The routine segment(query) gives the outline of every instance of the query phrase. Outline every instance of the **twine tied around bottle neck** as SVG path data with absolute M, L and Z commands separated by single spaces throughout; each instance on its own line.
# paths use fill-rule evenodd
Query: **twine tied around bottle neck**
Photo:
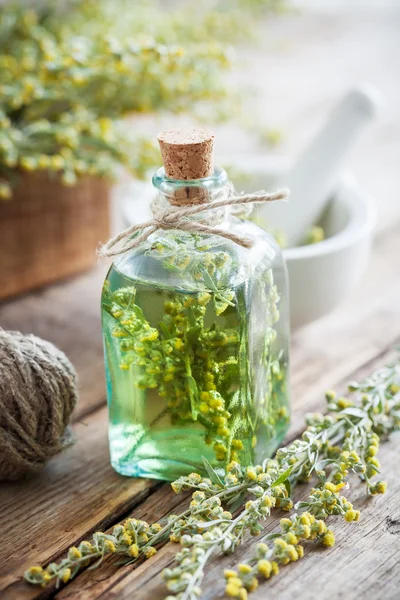
M 112 238 L 98 250 L 98 254 L 102 257 L 110 257 L 119 255 L 137 247 L 147 240 L 149 236 L 158 230 L 178 230 L 209 235 L 218 235 L 235 243 L 245 248 L 252 248 L 254 241 L 245 236 L 239 235 L 231 231 L 218 228 L 211 225 L 216 221 L 206 216 L 200 221 L 187 218 L 202 212 L 212 213 L 217 209 L 232 206 L 243 205 L 253 203 L 261 203 L 287 199 L 289 192 L 286 188 L 273 193 L 268 193 L 263 190 L 247 194 L 231 195 L 221 200 L 213 201 L 209 203 L 200 203 L 194 198 L 190 205 L 165 207 L 160 194 L 152 201 L 151 206 L 153 218 L 143 223 L 132 225 Z M 132 235 L 141 231 L 139 235 L 132 237 Z

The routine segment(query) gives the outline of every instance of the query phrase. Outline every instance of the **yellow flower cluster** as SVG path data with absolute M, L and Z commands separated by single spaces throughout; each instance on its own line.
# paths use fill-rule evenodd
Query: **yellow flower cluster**
M 247 598 L 247 592 L 253 591 L 258 585 L 258 578 L 267 579 L 279 573 L 279 564 L 286 565 L 304 557 L 304 549 L 299 541 L 318 538 L 322 545 L 329 547 L 334 544 L 334 533 L 328 529 L 322 520 L 317 520 L 310 512 L 305 512 L 300 515 L 295 515 L 291 518 L 284 518 L 280 520 L 281 537 L 275 538 L 271 545 L 264 542 L 257 544 L 255 555 L 248 563 L 240 563 L 236 570 L 227 569 L 224 573 L 226 580 L 226 595 L 237 598 Z M 266 542 L 270 539 L 267 535 Z
M 67 557 L 59 563 L 52 563 L 45 569 L 39 566 L 34 566 L 25 571 L 25 578 L 28 582 L 45 587 L 50 581 L 55 580 L 57 585 L 61 582 L 66 584 L 78 568 L 87 566 L 95 558 L 102 560 L 105 556 L 115 554 L 125 556 L 132 561 L 136 560 L 139 556 L 143 556 L 147 559 L 152 557 L 158 551 L 152 544 L 157 542 L 162 532 L 162 526 L 156 522 L 150 526 L 146 521 L 129 518 L 122 524 L 116 525 L 113 529 L 112 534 L 107 534 L 100 532 L 95 533 L 91 542 L 83 540 L 78 547 L 72 546 L 68 551 Z
M 159 152 L 148 140 L 127 135 L 126 126 L 122 127 L 116 122 L 127 114 L 167 110 L 174 112 L 194 111 L 197 104 L 215 106 L 214 115 L 226 111 L 224 105 L 235 108 L 220 73 L 231 67 L 230 53 L 226 51 L 226 41 L 236 41 L 245 29 L 243 12 L 218 11 L 218 2 L 213 13 L 206 8 L 198 13 L 194 24 L 187 11 L 180 9 L 164 11 L 151 2 L 137 5 L 134 10 L 120 10 L 119 4 L 104 0 L 94 3 L 89 0 L 83 0 L 63 13 L 59 3 L 48 3 L 45 20 L 40 19 L 35 10 L 11 3 L 2 9 L 0 56 L 0 163 L 4 177 L 0 184 L 0 200 L 11 196 L 11 171 L 17 168 L 27 171 L 45 170 L 58 173 L 64 185 L 72 185 L 83 175 L 111 177 L 121 165 L 127 166 L 135 175 L 142 176 L 159 161 Z M 143 37 L 142 32 L 147 22 L 155 38 Z M 190 41 L 183 49 L 181 43 Z

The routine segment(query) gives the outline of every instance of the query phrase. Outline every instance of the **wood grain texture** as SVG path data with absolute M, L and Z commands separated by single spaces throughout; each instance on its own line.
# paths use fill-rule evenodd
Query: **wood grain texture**
M 41 474 L 29 480 L 6 484 L 2 484 L 0 492 L 0 528 L 3 540 L 0 555 L 0 590 L 8 590 L 8 598 L 34 598 L 38 591 L 24 585 L 18 585 L 18 593 L 12 586 L 19 581 L 22 572 L 34 562 L 38 564 L 47 563 L 89 534 L 115 523 L 124 514 L 146 497 L 157 483 L 153 481 L 120 477 L 109 464 L 106 409 L 100 409 L 75 426 L 76 444 L 49 462 Z
M 109 183 L 99 178 L 85 177 L 72 187 L 67 187 L 55 176 L 50 177 L 46 172 L 25 173 L 16 172 L 14 176 L 18 183 L 14 190 L 13 197 L 9 202 L 0 202 L 0 251 L 2 259 L 0 263 L 0 298 L 6 298 L 82 272 L 93 266 L 96 261 L 95 248 L 100 241 L 105 242 L 110 235 L 109 196 Z

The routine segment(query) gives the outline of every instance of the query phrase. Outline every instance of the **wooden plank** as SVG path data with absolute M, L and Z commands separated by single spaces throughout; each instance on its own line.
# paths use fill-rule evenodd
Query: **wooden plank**
M 107 412 L 105 408 L 90 415 L 85 422 L 78 423 L 74 429 L 77 440 L 76 444 L 52 460 L 40 474 L 30 480 L 1 485 L 1 499 L 0 526 L 3 541 L 0 547 L 0 590 L 7 588 L 9 597 L 27 598 L 32 596 L 32 588 L 25 586 L 26 594 L 15 595 L 13 585 L 19 580 L 25 569 L 33 564 L 47 564 L 70 546 L 78 542 L 90 532 L 103 529 L 118 521 L 121 516 L 148 496 L 157 483 L 150 480 L 127 478 L 118 475 L 110 465 L 108 453 L 107 426 Z
M 50 341 L 63 350 L 77 369 L 79 380 L 80 397 L 78 406 L 74 414 L 76 420 L 105 402 L 105 388 L 100 317 L 100 296 L 107 265 L 103 263 L 87 274 L 77 278 L 2 304 L 0 308 L 0 326 L 4 329 L 19 330 L 25 333 L 32 333 Z

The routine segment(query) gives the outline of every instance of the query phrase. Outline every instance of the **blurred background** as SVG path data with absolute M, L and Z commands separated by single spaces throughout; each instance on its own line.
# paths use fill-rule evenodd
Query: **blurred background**
M 334 164 L 323 196 L 340 198 L 332 210 L 326 204 L 304 233 L 301 254 L 292 254 L 280 221 L 278 241 L 288 248 L 286 257 L 294 287 L 296 274 L 290 271 L 290 262 L 318 257 L 318 266 L 306 262 L 300 277 L 304 288 L 304 271 L 318 280 L 322 268 L 338 271 L 348 255 L 354 266 L 340 286 L 354 285 L 366 267 L 373 229 L 384 230 L 400 215 L 398 198 L 400 143 L 400 83 L 398 72 L 400 53 L 400 3 L 396 0 L 362 0 L 326 2 L 322 0 L 206 0 L 202 2 L 142 0 L 133 3 L 126 0 L 43 0 L 0 3 L 0 225 L 0 265 L 1 298 L 9 297 L 87 269 L 95 264 L 94 248 L 116 228 L 135 219 L 123 202 L 140 201 L 148 192 L 145 187 L 126 188 L 113 196 L 117 201 L 110 226 L 109 209 L 110 188 L 108 182 L 144 181 L 160 162 L 154 136 L 160 129 L 199 123 L 216 130 L 216 162 L 227 166 L 239 187 L 284 183 L 285 174 L 270 178 L 282 156 L 289 165 L 297 162 L 343 96 L 357 85 L 367 82 L 374 87 L 366 100 L 370 113 L 359 133 L 343 146 L 343 159 Z M 301 196 L 295 185 L 296 196 L 304 198 L 304 182 L 309 182 L 323 168 L 315 156 L 328 157 L 332 137 L 308 160 Z M 321 264 L 320 255 L 335 252 L 335 238 L 346 229 L 348 254 L 341 254 L 337 263 Z M 350 241 L 354 232 L 363 230 L 363 249 L 359 244 L 357 262 Z M 342 169 L 352 171 L 352 185 L 341 182 Z M 319 308 L 318 317 L 334 306 Z M 340 135 L 345 137 L 347 123 L 343 122 Z M 370 199 L 374 201 L 378 212 L 372 213 Z M 303 314 L 301 324 L 314 318 Z M 314 244 L 312 253 L 303 246 Z

